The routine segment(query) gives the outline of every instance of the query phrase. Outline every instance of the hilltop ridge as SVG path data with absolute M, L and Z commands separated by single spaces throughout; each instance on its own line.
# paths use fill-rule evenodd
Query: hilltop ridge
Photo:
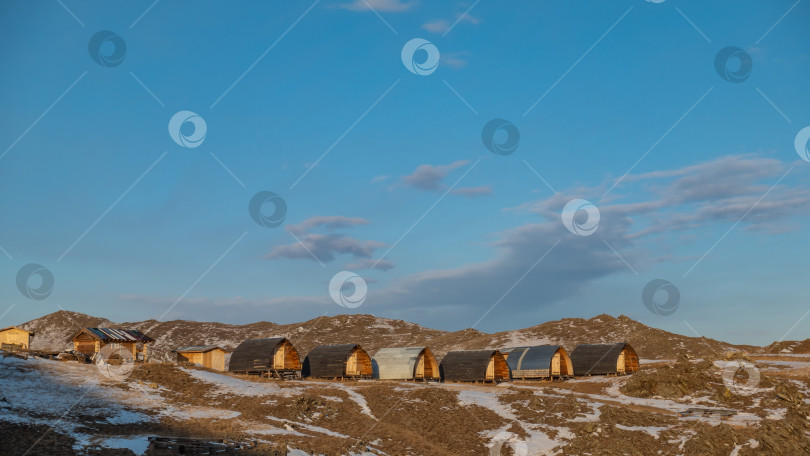
M 59 350 L 71 347 L 68 338 L 81 327 L 105 327 L 138 329 L 156 340 L 151 352 L 158 359 L 170 359 L 171 350 L 181 345 L 219 345 L 231 350 L 245 339 L 279 336 L 290 338 L 302 354 L 319 345 L 353 342 L 361 344 L 370 354 L 385 346 L 428 345 L 439 357 L 451 350 L 511 347 L 523 345 L 548 344 L 561 345 L 569 351 L 581 343 L 604 343 L 625 341 L 633 345 L 642 358 L 657 359 L 673 358 L 679 353 L 685 352 L 697 356 L 733 351 L 763 351 L 760 347 L 735 345 L 703 337 L 689 337 L 650 327 L 623 315 L 616 317 L 604 314 L 589 319 L 579 318 L 565 318 L 522 329 L 492 333 L 486 333 L 470 328 L 452 332 L 428 328 L 407 321 L 383 318 L 365 314 L 322 316 L 299 323 L 281 324 L 263 321 L 241 325 L 181 320 L 160 322 L 152 319 L 138 322 L 116 323 L 104 318 L 64 310 L 49 314 L 18 326 L 37 333 L 31 345 L 35 349 Z

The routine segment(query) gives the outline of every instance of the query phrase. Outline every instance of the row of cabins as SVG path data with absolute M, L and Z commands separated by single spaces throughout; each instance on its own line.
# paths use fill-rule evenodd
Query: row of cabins
M 578 345 L 570 355 L 560 346 L 547 345 L 510 348 L 502 350 L 473 350 L 451 351 L 439 362 L 428 347 L 382 348 L 372 358 L 359 344 L 327 345 L 315 347 L 302 361 L 293 346 L 287 338 L 249 339 L 239 345 L 232 354 L 228 370 L 233 373 L 260 374 L 281 378 L 295 376 L 298 371 L 304 377 L 332 379 L 353 378 L 369 378 L 407 380 L 480 381 L 499 381 L 511 379 L 549 379 L 576 376 L 632 373 L 639 369 L 639 359 L 634 349 L 627 343 Z M 224 363 L 220 366 L 205 366 L 224 370 Z
M 316 347 L 302 360 L 292 343 L 285 337 L 245 340 L 232 353 L 227 370 L 234 373 L 259 374 L 280 378 L 361 378 L 463 381 L 499 381 L 511 379 L 549 379 L 576 376 L 632 373 L 639 369 L 639 357 L 628 343 L 579 345 L 569 355 L 564 348 L 554 345 L 525 346 L 501 349 L 451 351 L 439 362 L 428 347 L 382 348 L 372 358 L 359 344 L 327 345 Z M 101 328 L 83 328 L 71 337 L 75 352 L 91 357 L 107 347 L 105 352 L 143 362 L 149 359 L 149 345 L 155 340 L 136 330 Z M 215 345 L 178 347 L 174 352 L 178 363 L 191 363 L 225 372 L 227 350 Z M 18 327 L 0 328 L 0 343 L 2 347 L 28 349 L 33 334 Z

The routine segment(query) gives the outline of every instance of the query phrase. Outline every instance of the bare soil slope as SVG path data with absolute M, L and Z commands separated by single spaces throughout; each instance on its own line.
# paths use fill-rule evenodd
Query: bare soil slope
M 763 349 L 763 353 L 774 353 L 797 354 L 810 354 L 810 339 L 806 339 L 802 341 L 787 341 L 775 342 L 771 344 Z

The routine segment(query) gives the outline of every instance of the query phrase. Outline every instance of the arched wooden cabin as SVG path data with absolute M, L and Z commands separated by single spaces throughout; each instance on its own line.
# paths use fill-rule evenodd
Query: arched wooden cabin
M 346 344 L 342 345 L 324 345 L 313 348 L 304 360 L 302 372 L 304 377 L 321 378 L 371 378 L 373 372 L 371 359 L 367 352 L 358 344 Z
M 555 345 L 538 345 L 540 346 L 520 347 L 503 350 L 513 379 L 549 379 L 573 376 L 573 368 L 571 359 L 563 347 Z
M 634 349 L 627 342 L 611 344 L 583 344 L 576 347 L 570 355 L 573 364 L 574 374 L 578 376 L 591 375 L 622 374 L 636 372 L 639 368 L 639 359 Z
M 373 378 L 383 379 L 416 380 L 440 380 L 438 361 L 428 347 L 405 347 L 403 348 L 382 348 L 374 356 L 372 360 Z
M 299 355 L 292 343 L 288 339 L 281 337 L 275 338 L 244 340 L 232 353 L 229 364 L 229 371 L 235 373 L 258 374 L 280 378 L 299 377 L 302 368 Z
M 452 351 L 447 354 L 440 363 L 440 373 L 442 381 L 489 381 L 496 382 L 510 379 L 509 368 L 501 352 L 497 350 L 483 349 L 485 350 L 474 350 Z

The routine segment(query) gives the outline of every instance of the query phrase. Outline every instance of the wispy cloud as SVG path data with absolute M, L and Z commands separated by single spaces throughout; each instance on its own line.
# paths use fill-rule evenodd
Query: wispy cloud
M 444 178 L 452 171 L 469 163 L 467 160 L 459 160 L 446 165 L 438 165 L 424 164 L 420 165 L 410 174 L 402 178 L 402 182 L 407 186 L 423 190 L 434 191 L 443 191 L 447 187 L 443 182 Z
M 452 69 L 459 69 L 463 68 L 467 66 L 468 62 L 466 58 L 469 54 L 469 53 L 465 51 L 460 51 L 462 52 L 444 53 L 440 55 L 440 62 L 443 67 L 448 67 Z
M 457 20 L 460 23 L 465 23 L 473 25 L 480 24 L 481 20 L 469 14 L 465 14 L 462 12 L 458 12 L 454 14 L 452 21 L 443 19 L 437 19 L 431 20 L 422 24 L 421 28 L 429 32 L 439 34 L 446 32 Z
M 375 250 L 386 247 L 386 243 L 368 240 L 364 241 L 338 234 L 323 235 L 319 234 L 307 234 L 301 237 L 300 241 L 276 247 L 263 257 L 267 259 L 299 259 L 314 260 L 318 259 L 324 262 L 333 261 L 337 255 L 347 254 L 357 258 L 371 258 Z
M 294 234 L 302 234 L 316 227 L 323 227 L 327 229 L 331 229 L 351 227 L 361 225 L 367 225 L 370 223 L 367 219 L 356 217 L 349 217 L 334 215 L 332 216 L 316 216 L 305 220 L 297 225 L 288 225 L 284 228 Z
M 380 270 L 387 271 L 394 268 L 395 266 L 393 262 L 383 259 L 378 261 L 371 259 L 363 259 L 345 265 L 343 269 L 353 270 L 372 269 L 376 269 Z
M 449 193 L 456 195 L 471 197 L 483 196 L 487 196 L 492 194 L 492 190 L 491 186 L 485 185 L 484 186 L 470 187 L 456 188 Z
M 723 231 L 746 214 L 739 227 L 754 236 L 772 232 L 767 227 L 784 228 L 797 218 L 810 216 L 810 190 L 805 183 L 784 181 L 772 188 L 767 198 L 760 199 L 791 165 L 766 157 L 734 155 L 680 168 L 628 176 L 608 201 L 596 202 L 598 197 L 611 182 L 565 189 L 558 194 L 530 201 L 515 210 L 539 215 L 540 221 L 521 225 L 488 235 L 496 238 L 484 260 L 458 264 L 444 269 L 432 268 L 400 277 L 385 286 L 369 291 L 367 302 L 374 303 L 374 314 L 413 320 L 413 315 L 421 315 L 423 322 L 449 329 L 469 327 L 495 303 L 499 302 L 498 311 L 490 313 L 483 322 L 483 328 L 515 326 L 515 318 L 545 320 L 556 303 L 580 295 L 600 281 L 618 274 L 630 274 L 627 263 L 644 275 L 660 262 L 691 262 L 704 253 L 703 246 L 688 247 L 702 238 L 694 229 L 703 227 Z M 573 197 L 590 198 L 600 209 L 601 222 L 592 236 L 579 237 L 568 232 L 560 221 L 560 210 Z M 308 239 L 308 246 L 325 256 L 344 253 L 355 257 L 345 268 L 360 270 L 373 263 L 369 256 L 381 243 L 349 239 L 327 240 L 322 247 L 319 239 Z M 285 318 L 298 319 L 322 312 L 323 306 L 331 304 L 325 295 L 269 299 L 257 304 L 278 314 L 279 310 L 289 311 Z M 607 300 L 591 304 L 583 303 L 585 312 L 623 313 L 628 311 L 627 305 Z M 257 302 L 237 297 L 200 304 L 254 306 Z M 297 258 L 308 258 L 309 254 L 303 250 L 285 253 Z M 304 221 L 300 225 L 324 228 L 329 224 Z M 676 242 L 681 250 L 675 255 L 665 246 Z M 198 299 L 185 299 L 189 307 L 199 308 Z M 432 167 L 420 173 L 430 177 L 436 174 Z M 394 266 L 380 262 L 375 269 L 389 269 Z M 610 248 L 622 253 L 620 259 Z M 138 297 L 123 298 L 129 300 L 142 300 Z
M 442 33 L 448 29 L 450 25 L 449 21 L 441 19 L 430 21 L 422 24 L 421 28 L 433 33 Z
M 303 259 L 321 262 L 329 262 L 335 260 L 338 255 L 350 255 L 356 259 L 369 259 L 373 256 L 375 251 L 388 246 L 384 243 L 371 240 L 362 240 L 341 234 L 331 232 L 340 229 L 370 224 L 369 220 L 362 218 L 333 215 L 311 217 L 296 225 L 289 225 L 284 228 L 295 236 L 295 242 L 275 247 L 263 257 L 270 260 L 289 259 Z M 319 229 L 328 233 L 319 233 L 313 232 Z M 389 269 L 393 267 L 391 263 Z
M 352 11 L 370 11 L 375 10 L 379 12 L 404 12 L 410 10 L 415 4 L 415 2 L 405 2 L 401 0 L 354 0 L 353 2 L 336 5 L 340 8 Z
M 602 278 L 617 274 L 630 274 L 627 263 L 643 273 L 658 263 L 676 261 L 692 262 L 695 255 L 702 256 L 704 247 L 697 247 L 693 253 L 674 258 L 667 248 L 661 251 L 661 242 L 692 243 L 700 236 L 686 239 L 683 235 L 701 227 L 723 231 L 746 215 L 739 227 L 755 235 L 760 232 L 769 235 L 787 230 L 794 218 L 810 216 L 810 187 L 782 182 L 773 188 L 767 198 L 762 197 L 790 166 L 772 158 L 735 155 L 672 170 L 636 175 L 621 186 L 641 185 L 643 190 L 634 188 L 625 196 L 618 192 L 613 200 L 598 203 L 601 219 L 598 229 L 592 236 L 578 237 L 568 232 L 560 222 L 560 210 L 575 195 L 601 195 L 608 182 L 596 186 L 572 188 L 522 207 L 541 216 L 545 221 L 523 225 L 497 233 L 498 240 L 491 245 L 495 250 L 492 259 L 445 269 L 428 270 L 406 276 L 386 288 L 374 292 L 368 296 L 393 317 L 402 317 L 424 310 L 434 321 L 457 322 L 458 328 L 470 325 L 493 303 L 501 299 L 505 290 L 512 289 L 499 305 L 501 312 L 489 314 L 486 326 L 507 324 L 516 313 L 541 317 L 555 302 L 575 296 Z M 470 321 L 459 321 L 459 313 L 470 316 Z M 528 272 L 527 278 L 515 286 L 515 280 Z M 621 260 L 604 243 L 621 252 Z M 538 263 L 538 259 L 547 252 L 547 257 Z M 627 310 L 619 308 L 612 311 L 619 313 Z

